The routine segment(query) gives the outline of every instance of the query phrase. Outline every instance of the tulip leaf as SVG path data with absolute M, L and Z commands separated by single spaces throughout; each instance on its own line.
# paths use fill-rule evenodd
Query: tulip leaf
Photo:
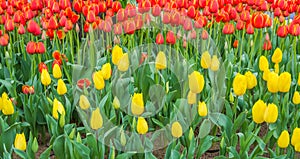
M 199 129 L 199 133 L 198 137 L 201 139 L 208 135 L 210 133 L 211 129 L 211 121 L 209 119 L 205 119 L 202 123 Z
M 145 159 L 157 159 L 151 152 L 147 152 L 146 154 L 145 152 Z
M 63 135 L 59 135 L 61 136 L 58 136 L 55 140 L 53 144 L 53 150 L 55 155 L 61 157 L 61 158 L 65 158 L 65 151 L 66 153 L 64 144 L 65 136 Z
M 135 153 L 133 152 L 125 152 L 127 153 L 123 153 L 117 156 L 116 159 L 128 159 L 132 157 Z
M 40 155 L 40 159 L 48 159 L 49 158 L 52 147 L 52 145 L 51 145 Z
M 25 152 L 21 150 L 14 148 L 14 152 L 20 157 L 23 159 L 27 159 L 27 156 Z

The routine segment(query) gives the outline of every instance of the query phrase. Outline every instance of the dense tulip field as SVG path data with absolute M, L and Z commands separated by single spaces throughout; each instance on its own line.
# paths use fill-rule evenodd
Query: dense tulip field
M 195 158 L 300 158 L 300 54 L 300 0 L 124 0 L 120 1 L 106 0 L 0 0 L 0 154 L 0 158 L 6 159 L 13 158 L 56 158 L 60 159 L 77 158 L 131 158 L 135 159 L 144 158 L 188 159 Z

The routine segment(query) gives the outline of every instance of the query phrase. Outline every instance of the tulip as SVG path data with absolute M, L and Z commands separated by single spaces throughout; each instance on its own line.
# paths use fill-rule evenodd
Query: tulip
M 173 32 L 172 31 L 168 31 L 166 37 L 166 42 L 169 44 L 175 44 L 176 42 L 176 38 Z
M 289 134 L 287 130 L 283 130 L 285 131 L 282 131 L 277 141 L 278 146 L 281 148 L 287 148 L 290 142 L 290 138 Z
M 101 72 L 103 76 L 104 80 L 108 80 L 111 76 L 111 74 L 112 72 L 110 63 L 107 63 L 103 65 L 101 69 Z
M 219 69 L 219 65 L 220 65 L 219 61 L 217 57 L 217 55 L 213 55 L 211 62 L 211 67 L 210 67 L 212 71 L 217 71 Z
M 181 124 L 177 121 L 173 123 L 171 127 L 171 132 L 173 137 L 178 138 L 182 136 L 183 132 L 182 133 L 182 128 Z
M 201 67 L 205 69 L 206 69 L 210 68 L 211 64 L 211 56 L 208 51 L 206 51 L 202 54 L 201 59 Z
M 187 16 L 193 19 L 193 17 L 194 19 L 196 15 L 196 11 L 195 6 L 191 5 L 190 7 L 189 5 L 187 12 Z
M 278 81 L 278 90 L 281 92 L 285 92 L 285 93 L 289 91 L 290 90 L 291 82 L 291 74 L 287 72 L 284 72 L 280 74 Z
M 244 94 L 245 94 L 247 87 L 247 80 L 246 76 L 242 75 L 238 73 L 235 77 L 233 81 L 233 89 L 234 93 L 238 96 L 240 96 Z
M 53 102 L 52 116 L 56 119 L 58 119 L 58 113 L 61 115 L 65 114 L 65 111 L 64 107 L 60 101 L 59 101 L 55 98 Z
M 235 40 L 233 44 L 233 47 L 236 48 L 238 47 L 238 40 Z
M 36 53 L 36 50 L 37 46 L 35 42 L 31 42 L 31 41 L 27 43 L 26 50 L 28 54 L 32 54 Z
M 195 71 L 191 74 L 190 74 L 188 78 L 189 78 L 189 85 L 190 91 L 197 94 L 198 93 L 199 93 L 203 90 L 205 82 L 204 79 L 203 75 L 199 74 L 201 73 L 197 71 Z
M 2 96 L 0 96 L 0 113 L 2 111 L 3 107 L 3 103 Z
M 124 72 L 128 70 L 130 62 L 129 61 L 128 53 L 124 53 L 126 54 L 123 54 L 119 61 L 117 65 L 118 66 L 118 70 L 122 72 Z
M 59 64 L 55 63 L 57 64 L 54 64 L 53 69 L 53 77 L 57 79 L 61 78 L 62 76 L 61 68 L 60 68 Z
M 277 35 L 282 38 L 286 37 L 288 34 L 288 27 L 286 26 L 279 26 L 277 31 Z
M 144 107 L 143 94 L 141 93 L 134 93 L 134 94 L 131 101 L 131 111 L 133 115 L 141 115 L 144 111 Z
M 259 12 L 255 12 L 252 16 L 252 23 L 255 28 L 263 28 L 265 25 L 265 19 L 263 13 Z
M 5 115 L 10 115 L 14 114 L 14 107 L 12 102 L 9 98 L 6 92 L 3 92 L 2 95 L 2 101 L 1 99 L 2 103 L 1 101 L 2 105 L 1 103 L 2 107 L 1 105 L 2 113 Z
M 208 39 L 208 32 L 207 31 L 203 29 L 202 31 L 201 38 L 204 40 Z
M 274 72 L 270 72 L 268 76 L 267 85 L 268 91 L 272 93 L 277 93 L 278 91 L 279 78 L 278 74 L 277 74 Z
M 274 66 L 274 72 L 278 74 L 279 72 L 279 64 L 277 62 Z
M 40 64 L 39 62 L 38 69 L 41 74 L 42 72 L 42 70 L 46 69 L 44 70 L 48 71 L 47 65 L 45 63 L 41 62 Z
M 0 39 L 0 45 L 3 46 L 7 46 L 9 41 L 8 42 L 9 39 L 4 36 L 1 36 Z
M 190 91 L 189 91 L 187 99 L 188 99 L 188 104 L 192 104 L 191 105 L 196 103 L 196 97 L 197 99 L 196 95 L 198 95 L 194 93 Z
M 248 70 L 245 74 L 247 81 L 247 89 L 251 89 L 255 87 L 257 84 L 257 80 L 255 75 L 249 71 Z
M 259 68 L 261 71 L 265 71 L 269 69 L 269 65 L 268 61 L 266 57 L 262 55 L 261 57 L 260 55 L 259 62 Z
M 160 33 L 158 33 L 156 37 L 156 43 L 159 44 L 163 44 L 164 42 L 164 38 L 162 34 Z
M 18 28 L 18 34 L 23 35 L 21 34 L 25 34 L 25 29 L 23 25 L 21 23 L 20 26 Z
M 116 110 L 120 108 L 120 102 L 117 96 L 115 96 L 112 104 L 114 108 L 115 110 L 116 108 Z
M 118 64 L 120 60 L 123 55 L 123 53 L 122 48 L 121 48 L 117 45 L 115 45 L 112 51 L 112 60 L 113 64 L 117 65 Z
M 157 4 L 155 4 L 152 8 L 152 14 L 154 17 L 158 17 L 160 15 L 161 11 L 161 7 Z
M 200 102 L 199 100 L 198 107 L 198 112 L 199 116 L 203 117 L 207 116 L 208 112 L 208 110 L 205 102 Z
M 51 79 L 49 74 L 47 70 L 45 69 L 43 69 L 41 75 L 41 81 L 44 86 L 48 86 L 51 82 Z
M 272 61 L 273 63 L 277 63 L 277 64 L 281 62 L 282 60 L 282 52 L 280 48 L 276 48 L 272 56 Z
M 270 75 L 270 70 L 268 68 L 267 70 L 263 72 L 263 80 L 268 81 L 269 73 Z
M 252 111 L 252 117 L 254 122 L 258 124 L 263 123 L 264 121 L 264 117 L 265 111 L 267 107 L 267 106 L 262 100 L 258 100 L 253 106 Z
M 97 71 L 99 72 L 95 72 L 93 76 L 93 80 L 95 88 L 98 90 L 102 90 L 105 86 L 105 82 L 101 71 Z
M 89 87 L 91 83 L 89 79 L 85 78 L 81 79 L 77 81 L 77 85 L 80 89 L 87 88 Z
M 16 134 L 16 136 L 14 142 L 14 147 L 19 150 L 24 151 L 26 150 L 26 139 L 24 133 L 20 134 Z
M 27 29 L 29 33 L 31 33 L 36 36 L 36 35 L 40 35 L 41 34 L 41 30 L 39 25 L 33 20 L 32 19 L 28 21 L 27 24 Z
M 148 131 L 148 125 L 146 120 L 142 117 L 138 117 L 137 126 L 137 132 L 142 135 L 147 133 Z
M 276 105 L 272 103 L 270 105 L 269 103 L 265 111 L 264 116 L 264 121 L 268 123 L 275 123 L 278 117 L 278 109 Z
M 93 111 L 92 112 L 90 120 L 90 126 L 93 130 L 97 130 L 103 126 L 103 119 L 101 114 L 100 111 L 99 107 L 98 107 Z
M 63 95 L 67 93 L 67 88 L 63 80 L 61 79 L 58 80 L 57 92 L 59 95 Z
M 291 139 L 291 143 L 294 147 L 295 146 L 298 144 L 299 146 L 300 136 L 300 128 L 296 127 L 293 131 L 293 133 Z
M 160 51 L 157 55 L 155 65 L 157 70 L 162 70 L 166 68 L 167 67 L 166 62 L 167 64 L 166 60 L 166 57 L 164 52 Z
M 90 103 L 88 99 L 85 95 L 80 95 L 79 104 L 80 108 L 84 110 L 86 110 L 90 107 Z
M 15 27 L 14 21 L 12 19 L 8 19 L 5 24 L 5 30 L 8 31 L 13 31 L 14 29 L 14 25 Z
M 298 91 L 295 91 L 293 97 L 292 101 L 293 101 L 294 104 L 300 104 L 300 95 Z
M 296 152 L 300 152 L 300 143 L 297 143 L 294 148 Z

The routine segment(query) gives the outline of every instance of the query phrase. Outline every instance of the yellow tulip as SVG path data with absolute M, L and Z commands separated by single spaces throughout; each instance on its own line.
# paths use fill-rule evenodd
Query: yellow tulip
M 284 72 L 280 74 L 278 81 L 278 88 L 280 92 L 288 92 L 290 90 L 291 82 L 291 74 L 287 72 Z
M 295 146 L 294 148 L 296 152 L 300 152 L 300 142 L 298 142 Z
M 2 96 L 0 96 L 0 111 L 1 111 L 3 107 Z
M 208 112 L 208 110 L 205 102 L 204 101 L 202 102 L 199 101 L 198 106 L 198 112 L 199 116 L 203 117 L 207 116 Z
M 202 75 L 197 71 L 195 71 L 191 74 L 190 74 L 188 78 L 189 78 L 189 87 L 191 92 L 195 93 L 199 93 L 203 90 L 205 82 L 204 79 L 203 75 Z
M 57 93 L 60 95 L 65 95 L 63 94 L 67 93 L 67 88 L 63 80 L 61 79 L 58 80 Z
M 101 69 L 101 70 L 104 80 L 108 80 L 111 76 L 111 67 L 110 63 L 107 63 L 103 65 Z
M 94 130 L 96 130 L 102 127 L 103 123 L 102 115 L 101 115 L 99 107 L 97 107 L 92 113 L 90 121 L 90 127 Z
M 272 56 L 272 62 L 276 64 L 277 62 L 277 64 L 281 62 L 282 60 L 282 52 L 280 48 L 276 48 Z
M 118 96 L 115 96 L 113 101 L 113 105 L 114 109 L 119 109 L 120 107 L 120 102 L 118 98 L 116 97 Z
M 48 86 L 51 82 L 51 79 L 49 74 L 47 70 L 45 69 L 43 69 L 41 75 L 41 81 L 44 86 Z
M 58 64 L 54 64 L 53 69 L 53 77 L 57 79 L 58 79 L 62 77 L 62 74 L 60 66 Z
M 269 70 L 269 64 L 267 58 L 264 56 L 260 56 L 259 61 L 259 68 L 262 72 L 263 71 Z
M 263 74 L 263 80 L 268 81 L 269 76 L 270 72 L 270 70 L 268 69 L 264 71 Z
M 12 102 L 8 96 L 7 93 L 3 92 L 5 93 L 2 93 L 2 111 L 4 115 L 10 115 L 14 114 L 14 107 Z
M 277 93 L 278 91 L 278 84 L 279 78 L 278 74 L 277 74 L 274 72 L 270 72 L 268 76 L 267 85 L 268 91 L 272 93 Z
M 258 124 L 263 123 L 264 121 L 264 117 L 265 111 L 267 107 L 267 106 L 262 100 L 258 100 L 253 106 L 252 111 L 252 117 L 254 122 Z
M 276 105 L 272 103 L 270 105 L 269 103 L 266 109 L 264 114 L 264 118 L 265 122 L 270 123 L 275 123 L 278 117 L 278 109 Z
M 295 91 L 293 97 L 292 101 L 293 101 L 294 104 L 300 104 L 300 95 L 298 91 Z
M 127 53 L 123 54 L 123 55 L 120 59 L 118 63 L 118 70 L 124 72 L 128 70 L 130 62 L 129 61 L 128 53 Z
M 90 107 L 90 103 L 88 99 L 85 95 L 80 95 L 79 104 L 80 108 L 84 110 L 88 109 Z
M 60 101 L 59 101 L 55 98 L 53 102 L 52 116 L 56 119 L 58 119 L 58 112 L 60 115 L 65 114 L 65 110 L 64 107 Z
M 217 55 L 213 55 L 211 63 L 211 67 L 210 67 L 212 71 L 217 71 L 219 68 L 220 63 L 217 57 Z
M 18 149 L 22 151 L 25 151 L 26 149 L 26 139 L 24 133 L 20 134 L 16 134 L 14 142 L 14 146 L 17 150 Z
M 255 75 L 249 71 L 248 70 L 245 74 L 247 81 L 247 89 L 251 89 L 255 87 L 257 84 L 257 80 Z
M 279 64 L 277 62 L 274 66 L 274 72 L 278 74 L 279 72 Z
M 238 73 L 235 77 L 233 81 L 233 89 L 234 93 L 238 96 L 240 96 L 244 94 L 245 94 L 247 87 L 247 80 L 246 76 L 242 75 Z
M 94 73 L 93 77 L 94 87 L 98 90 L 102 90 L 105 86 L 105 82 L 101 71 L 98 71 Z
M 191 105 L 196 103 L 196 94 L 190 91 L 189 91 L 187 99 L 188 99 L 188 104 L 192 104 Z
M 122 48 L 117 45 L 115 45 L 112 51 L 112 61 L 114 65 L 118 65 L 119 61 L 123 55 L 123 53 Z
M 287 130 L 283 130 L 285 131 L 282 131 L 277 141 L 278 146 L 281 148 L 287 148 L 290 142 L 290 138 L 289 134 Z
M 300 71 L 298 74 L 298 80 L 297 83 L 299 87 L 300 85 Z
M 212 62 L 211 61 L 211 56 L 208 51 L 206 51 L 202 54 L 201 59 L 201 67 L 205 69 L 211 68 L 210 67 Z
M 143 94 L 141 93 L 134 93 L 133 98 L 132 96 L 131 107 L 131 111 L 133 115 L 141 115 L 144 111 L 144 107 Z
M 148 131 L 148 125 L 146 120 L 142 117 L 138 117 L 137 126 L 137 132 L 140 134 L 146 134 Z
M 182 133 L 182 128 L 181 124 L 177 121 L 173 123 L 171 127 L 171 132 L 173 137 L 178 138 L 182 136 L 183 132 Z
M 291 139 L 291 143 L 293 146 L 297 146 L 295 145 L 300 143 L 300 141 L 299 143 L 300 139 L 300 128 L 296 127 L 293 131 L 293 133 Z
M 160 51 L 157 55 L 156 59 L 155 66 L 157 70 L 162 70 L 166 68 L 167 67 L 166 63 L 167 63 L 166 57 L 164 52 Z

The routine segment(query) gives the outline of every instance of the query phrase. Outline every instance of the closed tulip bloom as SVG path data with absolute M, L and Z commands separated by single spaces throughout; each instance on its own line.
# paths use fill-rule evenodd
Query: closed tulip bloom
M 294 104 L 300 104 L 300 95 L 298 91 L 295 91 L 293 97 L 292 101 L 293 101 Z
M 276 105 L 272 103 L 270 105 L 269 103 L 266 109 L 264 114 L 264 118 L 265 122 L 270 123 L 275 123 L 277 119 L 278 115 L 278 109 Z
M 264 71 L 263 74 L 263 80 L 268 81 L 269 76 L 270 72 L 270 70 L 268 69 Z
M 5 115 L 10 115 L 14 114 L 14 107 L 12 102 L 8 96 L 6 92 L 5 92 L 3 93 L 2 94 L 2 100 L 1 100 L 2 102 L 0 103 L 2 106 L 1 105 L 2 109 L 2 113 Z
M 290 142 L 290 138 L 289 134 L 287 130 L 283 130 L 285 131 L 282 131 L 277 141 L 278 146 L 281 148 L 287 148 Z
M 291 139 L 291 144 L 294 146 L 296 146 L 297 143 L 299 146 L 300 141 L 299 143 L 300 139 L 300 128 L 296 127 L 293 131 L 293 133 Z
M 112 61 L 114 65 L 118 65 L 119 61 L 123 55 L 123 51 L 122 48 L 117 45 L 115 45 L 112 51 Z
M 265 111 L 267 107 L 267 106 L 262 100 L 258 100 L 253 106 L 252 111 L 252 117 L 254 122 L 258 124 L 263 123 L 264 121 L 264 117 Z
M 290 90 L 291 82 L 291 74 L 287 72 L 284 72 L 280 74 L 278 82 L 278 87 L 280 92 L 288 92 Z
M 111 67 L 110 63 L 107 63 L 103 65 L 101 69 L 101 70 L 104 80 L 108 80 L 111 76 Z
M 47 70 L 45 69 L 43 69 L 41 75 L 41 81 L 44 86 L 48 86 L 51 82 L 51 79 L 49 74 Z
M 195 104 L 196 102 L 196 94 L 190 91 L 189 91 L 187 99 L 188 99 L 188 104 Z
M 206 69 L 210 68 L 211 64 L 211 56 L 208 51 L 206 51 L 202 54 L 201 58 L 201 62 L 199 63 L 201 63 L 201 67 L 205 69 Z
M 90 107 L 90 103 L 88 99 L 85 95 L 80 95 L 79 104 L 80 108 L 84 110 L 88 109 Z
M 173 123 L 171 127 L 171 132 L 173 137 L 178 138 L 182 136 L 183 132 L 182 133 L 182 128 L 181 124 L 177 121 Z
M 208 112 L 208 110 L 205 102 L 200 102 L 199 100 L 198 107 L 198 112 L 199 116 L 203 117 L 207 116 Z
M 53 70 L 53 77 L 57 79 L 61 78 L 62 76 L 62 74 L 60 66 L 56 63 L 55 65 L 54 63 Z
M 97 130 L 102 127 L 103 123 L 102 115 L 101 115 L 99 107 L 97 107 L 92 113 L 90 121 L 90 126 L 93 130 Z
M 296 152 L 300 152 L 300 142 L 298 142 L 295 146 L 294 148 Z
M 234 93 L 238 96 L 240 96 L 244 94 L 245 94 L 247 87 L 247 80 L 246 76 L 242 75 L 238 73 L 235 77 L 233 81 L 233 89 Z
M 61 115 L 65 114 L 65 111 L 64 107 L 60 101 L 59 101 L 55 98 L 53 102 L 52 116 L 56 119 L 58 119 L 58 113 Z
M 190 74 L 188 78 L 189 78 L 189 85 L 190 91 L 197 94 L 198 93 L 199 93 L 203 90 L 205 82 L 204 79 L 203 75 L 199 74 L 201 73 L 197 71 L 195 71 L 191 74 Z
M 131 107 L 131 111 L 133 115 L 141 115 L 144 111 L 144 107 L 143 94 L 141 93 L 134 93 L 133 98 L 132 96 Z
M 115 96 L 113 101 L 113 105 L 114 109 L 119 109 L 120 107 L 120 102 L 118 98 L 116 97 L 118 96 Z
M 142 117 L 138 117 L 137 126 L 137 132 L 142 135 L 147 133 L 148 131 L 148 125 L 146 120 Z
M 67 88 L 63 80 L 61 79 L 58 80 L 57 92 L 59 95 L 63 95 L 67 93 Z
M 259 68 L 262 72 L 263 71 L 269 70 L 269 64 L 267 58 L 264 56 L 260 56 L 259 61 Z
M 272 62 L 276 64 L 277 62 L 277 64 L 281 62 L 282 60 L 282 52 L 280 48 L 276 48 L 272 56 Z
M 257 80 L 255 75 L 249 71 L 248 70 L 245 74 L 247 81 L 247 89 L 251 89 L 255 87 L 257 84 Z
M 277 74 L 274 72 L 270 72 L 268 76 L 267 87 L 269 92 L 273 93 L 277 93 L 278 91 L 278 84 L 279 78 L 278 74 Z
M 217 71 L 219 68 L 220 63 L 217 57 L 217 55 L 213 55 L 211 62 L 211 67 L 210 67 L 212 71 Z
M 16 136 L 14 142 L 14 147 L 19 150 L 24 151 L 26 150 L 26 139 L 24 133 L 20 134 L 16 134 Z
M 157 55 L 156 59 L 155 66 L 157 70 L 162 70 L 166 68 L 167 67 L 166 63 L 167 63 L 166 57 L 164 52 L 160 51 Z
M 118 70 L 124 72 L 128 70 L 130 62 L 129 64 L 129 60 L 128 53 L 126 53 L 124 54 L 123 55 L 120 59 L 118 63 Z
M 97 71 L 99 72 L 95 72 L 93 76 L 94 87 L 98 90 L 102 90 L 105 86 L 105 82 L 102 74 L 101 71 Z

